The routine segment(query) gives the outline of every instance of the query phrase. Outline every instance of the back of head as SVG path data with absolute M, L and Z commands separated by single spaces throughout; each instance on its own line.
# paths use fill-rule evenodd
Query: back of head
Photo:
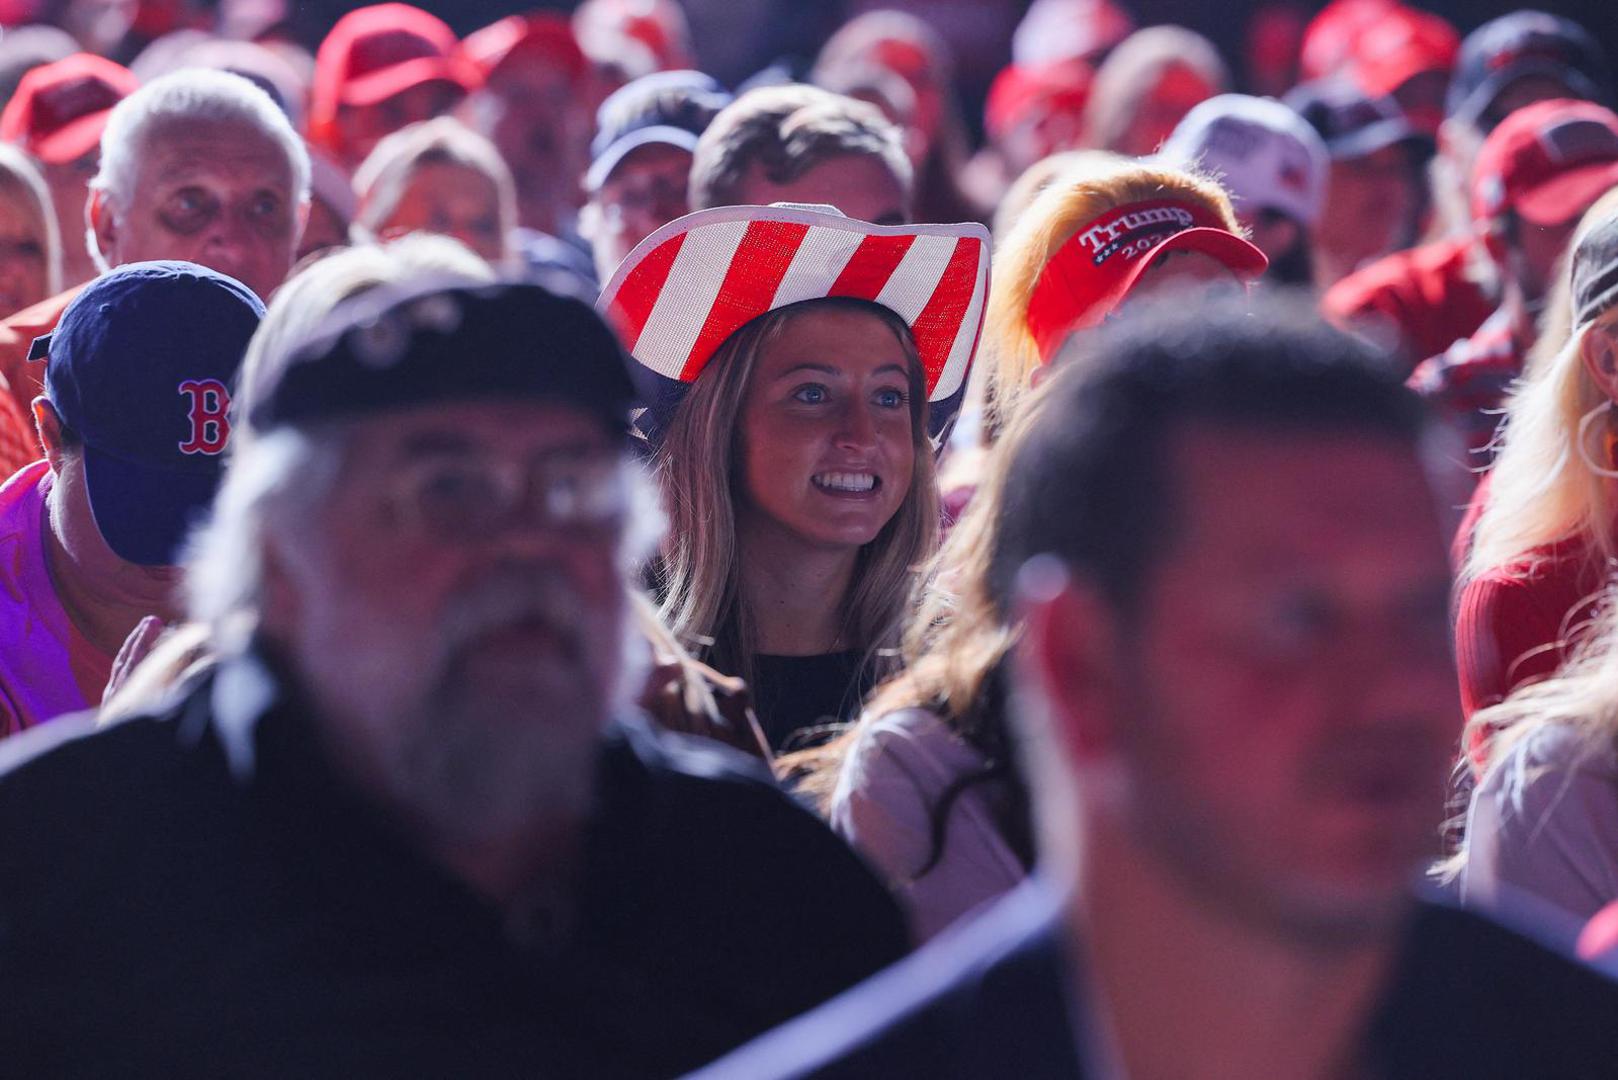
M 746 93 L 720 111 L 698 140 L 690 179 L 690 205 L 693 210 L 741 203 L 741 188 L 747 175 L 757 169 L 772 183 L 789 183 L 827 160 L 847 156 L 867 156 L 881 159 L 907 191 L 913 182 L 912 169 L 897 129 L 873 106 L 807 85 L 764 86 Z
M 146 141 L 163 128 L 201 124 L 229 124 L 257 132 L 284 152 L 290 167 L 294 200 L 307 201 L 310 181 L 309 155 L 303 142 L 272 98 L 246 78 L 222 71 L 190 69 L 163 76 L 137 89 L 113 108 L 102 136 L 100 170 L 90 186 L 105 193 L 117 205 L 124 205 L 132 197 L 136 174 Z
M 1191 204 L 1221 222 L 1228 232 L 1241 232 L 1228 198 L 1217 183 L 1186 171 L 1107 156 L 1086 155 L 1035 198 L 996 249 L 992 275 L 995 284 L 990 297 L 982 355 L 972 374 L 968 395 L 982 415 L 984 442 L 993 442 L 1011 418 L 1029 386 L 1031 374 L 1042 363 L 1039 347 L 1028 321 L 1030 300 L 1044 268 L 1055 254 L 1085 225 L 1111 210 L 1134 203 L 1167 199 Z
M 1085 113 L 1086 144 L 1097 148 L 1117 151 L 1144 98 L 1172 68 L 1184 68 L 1199 77 L 1213 94 L 1223 91 L 1232 82 L 1227 68 L 1212 42 L 1192 31 L 1172 24 L 1139 29 L 1123 41 L 1098 68 Z
M 1130 613 L 1156 557 L 1172 536 L 1174 482 L 1165 448 L 1174 434 L 1189 425 L 1281 432 L 1340 432 L 1383 437 L 1416 448 L 1424 432 L 1424 413 L 1416 396 L 1405 388 L 1392 359 L 1367 343 L 1328 326 L 1311 311 L 1271 297 L 1254 315 L 1245 306 L 1145 310 L 1069 344 L 1071 354 L 1013 426 L 998 454 L 994 481 L 1001 486 L 1000 525 L 989 561 L 988 589 L 1002 619 L 1013 615 L 1018 573 L 1034 557 L 1050 553 L 1097 587 L 1120 614 Z

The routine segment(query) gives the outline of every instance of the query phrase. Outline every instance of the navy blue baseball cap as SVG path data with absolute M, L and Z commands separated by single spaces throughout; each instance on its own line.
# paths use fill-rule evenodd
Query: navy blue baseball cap
M 656 72 L 631 81 L 607 97 L 597 111 L 597 130 L 591 145 L 592 160 L 585 177 L 585 191 L 596 193 L 629 154 L 651 144 L 670 145 L 693 153 L 699 137 L 717 113 L 733 99 L 711 76 L 693 70 Z
M 1487 22 L 1463 39 L 1446 99 L 1446 115 L 1478 124 L 1503 90 L 1518 79 L 1539 75 L 1561 84 L 1569 92 L 1558 96 L 1583 98 L 1607 105 L 1612 89 L 1608 64 L 1603 50 L 1586 29 L 1571 20 L 1541 11 L 1519 10 Z
M 596 417 L 609 431 L 628 438 L 630 411 L 638 399 L 628 360 L 615 335 L 572 281 L 559 276 L 549 283 L 479 283 L 429 276 L 364 291 L 339 303 L 321 324 L 268 359 L 243 390 L 244 420 L 253 432 L 359 418 L 421 405 L 469 401 L 552 401 L 573 406 Z
M 45 360 L 44 394 L 66 426 L 82 440 L 85 481 L 92 515 L 109 548 L 125 561 L 152 566 L 174 565 L 192 521 L 208 508 L 217 489 L 230 430 L 230 395 L 248 343 L 264 314 L 263 304 L 246 285 L 203 266 L 176 261 L 125 264 L 90 282 L 65 310 L 52 333 L 35 340 L 28 357 Z

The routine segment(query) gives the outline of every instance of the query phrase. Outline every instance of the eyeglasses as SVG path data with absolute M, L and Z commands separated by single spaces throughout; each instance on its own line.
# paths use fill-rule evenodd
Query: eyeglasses
M 623 463 L 608 456 L 552 456 L 528 462 L 464 455 L 423 459 L 401 467 L 388 486 L 388 499 L 403 524 L 444 540 L 468 542 L 492 537 L 519 520 L 532 526 L 572 532 L 601 532 L 619 525 L 627 511 L 628 485 Z

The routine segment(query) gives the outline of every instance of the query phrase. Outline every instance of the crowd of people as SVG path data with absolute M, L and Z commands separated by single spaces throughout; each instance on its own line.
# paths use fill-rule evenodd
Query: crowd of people
M 1241 69 L 1189 28 L 1143 25 L 1111 0 L 1034 0 L 970 134 L 948 36 L 912 11 L 864 9 L 803 58 L 732 85 L 695 68 L 693 26 L 675 0 L 584 0 L 574 11 L 515 14 L 461 37 L 433 12 L 397 1 L 353 9 L 307 41 L 277 4 L 143 5 L 131 20 L 38 4 L 0 30 L 0 914 L 0 1031 L 7 1076 L 1142 1077 L 1618 1078 L 1618 87 L 1597 39 L 1568 18 L 1526 9 L 1465 29 L 1397 0 L 1333 0 L 1306 25 L 1272 27 L 1265 67 Z

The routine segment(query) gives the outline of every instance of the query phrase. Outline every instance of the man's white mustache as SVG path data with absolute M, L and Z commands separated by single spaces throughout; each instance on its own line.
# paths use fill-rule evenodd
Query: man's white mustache
M 579 623 L 585 612 L 585 605 L 577 590 L 561 575 L 552 571 L 534 570 L 502 573 L 481 583 L 472 591 L 458 598 L 447 610 L 440 624 L 440 642 L 445 653 L 452 653 L 490 632 L 517 623 L 538 622 L 569 644 L 576 642 Z

